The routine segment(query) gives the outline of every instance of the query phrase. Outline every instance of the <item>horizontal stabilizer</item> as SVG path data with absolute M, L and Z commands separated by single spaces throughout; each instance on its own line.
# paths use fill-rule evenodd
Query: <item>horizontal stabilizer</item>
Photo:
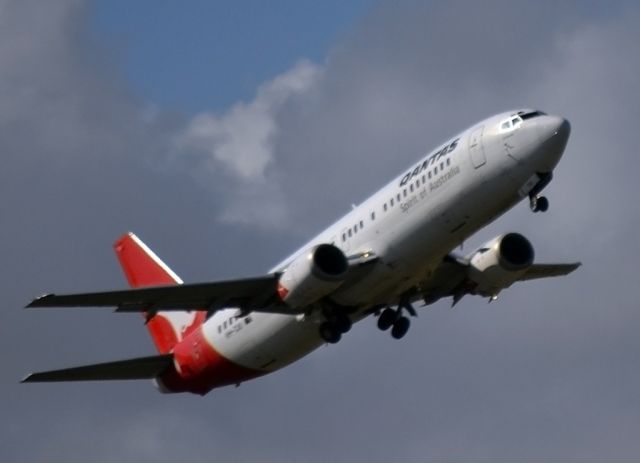
M 34 382 L 90 381 L 105 380 L 130 380 L 151 379 L 158 376 L 172 366 L 173 362 L 173 356 L 172 354 L 154 356 L 137 358 L 119 361 L 96 364 L 64 369 L 35 373 L 30 374 L 22 380 L 23 383 Z

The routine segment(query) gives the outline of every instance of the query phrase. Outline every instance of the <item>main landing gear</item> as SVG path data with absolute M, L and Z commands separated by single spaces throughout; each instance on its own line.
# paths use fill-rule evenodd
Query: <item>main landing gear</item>
M 530 208 L 534 213 L 539 212 L 546 212 L 549 207 L 549 203 L 548 199 L 544 196 L 530 196 Z
M 397 309 L 393 309 L 389 307 L 383 310 L 381 314 L 379 315 L 377 325 L 380 330 L 385 331 L 391 328 L 391 334 L 393 338 L 400 339 L 404 337 L 410 328 L 410 322 L 409 318 L 403 315 L 402 310 L 406 309 L 411 316 L 416 316 L 415 310 L 409 302 L 405 302 L 398 305 Z
M 327 320 L 320 325 L 319 329 L 319 333 L 323 340 L 328 343 L 334 344 L 340 341 L 342 335 L 350 330 L 352 326 L 352 322 L 348 315 L 339 312 L 326 315 Z

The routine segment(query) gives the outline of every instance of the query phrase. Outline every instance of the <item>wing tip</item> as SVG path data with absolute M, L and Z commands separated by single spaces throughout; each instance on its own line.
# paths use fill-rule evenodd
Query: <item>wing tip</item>
M 27 383 L 34 382 L 34 373 L 29 373 L 22 378 L 19 383 L 22 384 Z
M 46 301 L 50 299 L 56 295 L 53 293 L 47 293 L 38 297 L 33 300 L 27 305 L 26 304 L 25 308 L 33 308 L 42 307 L 46 306 Z

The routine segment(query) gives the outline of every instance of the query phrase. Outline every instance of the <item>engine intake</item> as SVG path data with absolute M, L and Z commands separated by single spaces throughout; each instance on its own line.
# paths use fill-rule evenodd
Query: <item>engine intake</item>
M 499 242 L 499 255 L 502 261 L 502 265 L 506 268 L 516 271 L 524 267 L 528 267 L 533 264 L 534 258 L 534 250 L 530 242 L 523 236 L 517 233 L 507 233 Z
M 348 263 L 346 258 L 342 251 L 335 246 L 330 244 L 322 244 L 317 246 L 312 253 L 313 266 L 312 267 L 318 277 L 324 279 L 342 278 L 348 269 Z

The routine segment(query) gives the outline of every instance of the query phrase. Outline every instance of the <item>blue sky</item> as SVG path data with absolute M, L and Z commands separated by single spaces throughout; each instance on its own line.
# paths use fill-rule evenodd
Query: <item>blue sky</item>
M 195 0 L 186 3 L 175 1 L 157 1 L 97 0 L 93 7 L 92 18 L 98 38 L 109 44 L 111 52 L 134 90 L 143 98 L 160 105 L 173 107 L 188 112 L 223 108 L 234 102 L 251 98 L 260 84 L 292 66 L 296 61 L 304 58 L 317 62 L 324 61 L 329 50 L 341 36 L 351 33 L 363 16 L 376 4 L 376 0 L 357 0 L 347 1 L 283 0 L 272 2 L 253 0 L 234 1 L 228 0 L 207 1 Z

